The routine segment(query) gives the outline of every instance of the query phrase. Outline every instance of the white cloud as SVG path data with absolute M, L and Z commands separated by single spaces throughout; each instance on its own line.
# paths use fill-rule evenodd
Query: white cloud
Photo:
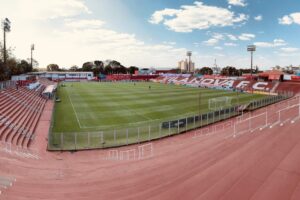
M 223 33 L 224 34 L 218 33 L 212 33 L 212 35 L 210 39 L 206 41 L 203 42 L 204 45 L 209 46 L 214 46 L 218 44 L 221 40 L 224 40 L 229 39 L 233 41 L 241 40 L 244 41 L 248 41 L 254 39 L 256 36 L 253 34 L 247 33 L 243 33 L 240 35 L 236 36 L 231 34 Z M 228 46 L 238 46 L 238 44 L 234 43 L 226 43 L 223 45 Z
M 212 37 L 218 40 L 223 40 L 224 38 L 223 34 L 217 33 L 213 33 Z
M 215 46 L 217 47 L 214 47 L 214 49 L 219 50 L 223 50 L 223 48 L 219 46 Z
M 256 45 L 258 47 L 266 48 L 270 47 L 274 47 L 274 44 L 273 43 L 265 42 L 255 42 L 254 45 Z
M 69 28 L 64 31 L 58 31 L 54 32 L 54 37 L 61 41 L 65 41 L 66 45 L 70 45 L 69 48 L 75 48 L 79 54 L 74 59 L 73 55 L 68 55 L 70 60 L 78 59 L 78 62 L 84 63 L 84 61 L 96 59 L 108 59 L 106 58 L 116 59 L 126 65 L 126 63 L 139 64 L 144 66 L 163 64 L 165 67 L 170 60 L 175 61 L 181 57 L 184 57 L 186 50 L 185 48 L 174 48 L 175 42 L 164 42 L 161 44 L 148 44 L 136 38 L 137 37 L 133 34 L 122 33 L 101 27 L 97 28 L 92 27 L 92 28 L 77 29 L 77 25 L 75 28 Z M 65 25 L 73 22 L 71 21 L 67 21 Z M 89 52 L 88 57 L 84 52 Z M 101 52 L 101 58 L 99 58 L 99 52 Z
M 243 23 L 248 20 L 248 16 L 244 14 L 239 14 L 237 15 L 233 12 L 225 8 L 205 5 L 201 2 L 197 1 L 192 5 L 184 5 L 179 9 L 166 9 L 154 12 L 149 21 L 150 23 L 157 24 L 162 23 L 170 29 L 176 32 L 191 32 L 194 30 L 200 30 L 207 29 L 211 27 L 221 27 L 232 26 L 236 24 Z
M 219 40 L 214 38 L 212 38 L 208 40 L 203 42 L 203 44 L 207 45 L 208 46 L 213 46 L 217 44 L 218 44 Z
M 287 44 L 283 39 L 274 39 L 274 41 L 273 42 L 275 47 L 284 46 L 288 45 Z
M 53 0 L 45 2 L 46 1 L 26 0 L 13 0 L 9 3 L 16 4 L 17 4 L 19 9 L 18 12 L 14 12 L 13 15 L 18 15 L 18 16 L 22 15 L 24 18 L 31 19 L 36 19 L 40 20 L 49 19 L 54 19 L 62 17 L 71 17 L 76 16 L 80 14 L 87 14 L 91 13 L 91 12 L 85 4 L 85 2 L 81 0 Z
M 79 29 L 86 28 L 92 29 L 95 28 L 100 28 L 103 24 L 104 26 L 105 22 L 100 20 L 78 20 L 74 21 L 74 20 L 67 19 L 66 21 L 65 19 L 65 25 L 71 28 Z
M 256 42 L 253 44 L 259 47 L 266 48 L 278 47 L 282 46 L 286 46 L 287 44 L 284 40 L 280 39 L 277 39 L 273 40 L 273 42 Z
M 234 43 L 224 43 L 225 46 L 229 46 L 234 47 L 238 46 L 238 44 Z
M 227 35 L 229 39 L 235 41 L 239 39 L 235 36 L 231 34 L 229 34 Z
M 263 16 L 261 15 L 259 15 L 253 18 L 257 21 L 262 21 L 263 20 Z
M 163 44 L 169 45 L 173 45 L 172 46 L 176 45 L 176 42 L 170 42 L 164 41 Z
M 196 42 L 195 42 L 192 44 L 196 47 L 199 47 L 200 45 L 200 43 Z
M 163 21 L 164 21 L 164 17 L 172 17 L 181 12 L 179 11 L 181 10 L 171 9 L 163 9 L 165 10 L 157 11 L 152 15 L 150 20 L 148 21 L 153 24 L 158 24 Z
M 240 40 L 247 41 L 254 39 L 256 36 L 254 34 L 244 33 L 239 36 L 238 37 Z
M 254 39 L 256 36 L 254 34 L 248 33 L 243 33 L 240 35 L 226 34 L 226 35 L 230 40 L 235 41 L 240 40 L 244 41 L 248 41 Z
M 209 46 L 213 46 L 219 43 L 220 40 L 224 40 L 224 38 L 223 34 L 217 33 L 213 33 L 211 38 L 208 40 L 203 42 L 204 45 Z
M 163 43 L 146 43 L 133 34 L 115 31 L 104 27 L 105 22 L 99 19 L 91 19 L 90 11 L 81 0 L 65 0 L 67 1 L 56 0 L 44 2 L 29 0 L 10 0 L 5 7 L 0 6 L 0 20 L 8 15 L 12 23 L 12 31 L 7 34 L 7 45 L 15 48 L 14 54 L 17 58 L 24 59 L 30 57 L 30 44 L 35 43 L 36 47 L 33 56 L 39 63 L 39 68 L 44 68 L 51 63 L 57 63 L 59 66 L 67 68 L 75 64 L 80 66 L 83 62 L 90 61 L 97 59 L 101 60 L 110 59 L 114 59 L 119 61 L 126 66 L 135 65 L 144 67 L 155 66 L 173 67 L 177 65 L 177 61 L 185 57 L 186 52 L 186 48 L 174 48 L 175 42 Z
M 281 48 L 282 51 L 288 53 L 300 52 L 299 51 L 300 49 L 299 48 L 287 47 L 285 48 Z
M 246 2 L 244 1 L 246 0 L 228 0 L 228 4 L 235 6 L 239 6 L 243 7 L 247 6 Z
M 277 19 L 279 20 L 279 24 L 285 25 L 289 25 L 294 24 L 292 23 L 299 24 L 300 26 L 300 12 L 296 13 L 293 13 L 289 15 L 286 15 L 281 18 Z

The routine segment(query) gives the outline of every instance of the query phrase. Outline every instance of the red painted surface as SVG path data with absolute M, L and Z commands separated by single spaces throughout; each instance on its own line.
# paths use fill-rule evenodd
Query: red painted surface
M 299 120 L 292 124 L 288 122 L 284 124 L 251 133 L 249 132 L 233 137 L 233 131 L 231 126 L 224 126 L 226 128 L 212 134 L 207 135 L 198 130 L 153 142 L 153 157 L 140 160 L 107 160 L 108 150 L 100 150 L 71 153 L 67 152 L 50 153 L 45 151 L 47 134 L 50 123 L 50 116 L 53 103 L 48 101 L 37 128 L 38 133 L 35 142 L 32 146 L 39 149 L 41 158 L 38 160 L 21 158 L 0 152 L 0 175 L 14 176 L 17 180 L 13 186 L 1 193 L 0 199 L 12 200 L 57 199 L 55 200 L 76 199 L 177 199 L 196 199 L 213 200 L 217 199 L 238 200 L 250 199 L 255 200 L 261 199 L 266 200 L 284 200 L 289 199 L 296 200 L 300 199 L 300 125 Z M 270 115 L 274 112 L 287 107 L 288 103 L 280 103 L 267 108 Z M 113 149 L 119 152 L 130 149 L 137 149 L 142 144 Z M 285 115 L 294 117 L 294 110 L 288 110 Z M 265 108 L 255 112 L 254 114 L 265 113 Z M 253 125 L 260 123 L 258 118 Z M 246 114 L 243 120 L 247 119 Z

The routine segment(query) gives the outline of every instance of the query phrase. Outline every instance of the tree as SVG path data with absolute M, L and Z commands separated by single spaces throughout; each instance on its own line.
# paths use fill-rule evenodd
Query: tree
M 19 75 L 25 73 L 31 72 L 33 71 L 33 67 L 37 67 L 38 66 L 38 62 L 37 61 L 33 59 L 33 66 L 31 66 L 30 62 L 29 62 L 25 60 L 19 60 L 14 57 L 13 52 L 13 48 L 9 47 L 6 52 L 6 56 L 7 60 L 6 65 L 1 61 L 4 57 L 3 52 L 3 47 L 1 43 L 0 44 L 0 66 L 1 64 L 0 71 L 0 79 L 1 81 L 11 79 L 9 78 L 13 75 Z
M 73 65 L 70 69 L 70 71 L 75 71 L 73 72 L 79 71 L 79 67 L 77 65 Z
M 32 59 L 32 64 L 32 68 L 37 68 L 39 65 L 38 61 L 34 59 Z M 26 59 L 27 63 L 31 64 L 31 59 L 29 58 Z
M 82 66 L 82 71 L 92 71 L 94 67 L 94 63 L 92 62 L 85 62 Z
M 10 47 L 6 49 L 6 58 L 8 59 L 14 57 L 13 54 L 14 48 Z M 4 48 L 2 43 L 0 41 L 0 60 L 4 61 Z
M 120 67 L 117 67 L 115 72 L 119 74 L 127 74 L 127 68 L 122 65 L 118 66 Z
M 113 72 L 113 70 L 111 66 L 110 65 L 106 65 L 108 66 L 105 66 L 104 70 L 104 74 L 108 75 L 106 74 L 112 74 Z
M 113 60 L 108 64 L 113 68 L 113 69 L 118 68 L 120 67 L 121 63 L 117 61 Z
M 260 73 L 259 72 L 259 68 L 260 67 L 256 66 L 255 71 L 256 74 Z
M 18 63 L 17 66 L 17 70 L 18 70 L 15 74 L 15 75 L 18 74 L 27 73 L 32 71 L 34 69 L 30 66 L 32 65 L 30 64 L 25 60 L 20 60 L 22 61 Z
M 200 74 L 205 75 L 212 75 L 213 74 L 213 70 L 209 67 L 202 67 L 199 71 Z
M 16 70 L 15 70 L 17 67 L 18 62 L 17 61 L 15 58 L 11 57 L 12 58 L 7 59 L 7 64 L 6 62 L 7 68 L 7 73 L 9 78 L 11 75 L 18 75 L 18 73 L 15 74 Z
M 15 68 L 17 63 L 15 57 L 14 59 L 13 51 L 14 49 L 10 47 L 6 49 L 6 57 L 7 61 L 5 66 L 4 61 L 4 48 L 2 43 L 0 41 L 0 62 L 2 62 L 1 73 L 1 77 L 2 81 L 5 80 L 10 79 L 11 73 L 11 68 Z
M 59 66 L 56 64 L 49 64 L 47 67 L 47 71 L 59 71 Z
M 224 68 L 221 70 L 221 75 L 226 76 L 237 76 L 239 75 L 239 71 L 234 67 L 232 66 L 228 66 Z
M 104 68 L 102 67 L 104 67 L 104 63 L 102 61 L 96 60 L 95 59 L 94 64 L 96 66 Z
M 7 73 L 5 73 L 5 68 L 4 64 L 0 59 L 0 81 L 3 81 L 8 79 Z
M 104 73 L 104 63 L 101 61 L 97 60 L 95 61 L 94 62 L 94 66 L 95 66 L 93 71 L 95 75 L 99 76 L 97 75 L 102 74 Z
M 131 66 L 128 68 L 128 72 L 131 74 L 134 74 L 136 70 L 139 70 L 139 68 L 135 66 Z

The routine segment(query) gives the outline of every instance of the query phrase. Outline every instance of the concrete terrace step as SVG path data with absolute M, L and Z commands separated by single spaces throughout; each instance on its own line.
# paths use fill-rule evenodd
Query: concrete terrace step
M 30 118 L 38 111 L 34 112 L 27 113 L 27 116 L 23 117 L 22 120 L 19 121 L 20 126 L 24 128 L 22 129 L 26 129 L 26 132 L 23 134 L 18 134 L 13 136 L 11 140 L 12 140 L 12 143 L 18 145 L 18 140 L 19 136 L 26 134 L 28 134 L 30 130 L 30 128 L 25 124 L 27 120 L 28 120 L 32 119 Z M 40 100 L 36 101 L 35 102 L 34 100 L 33 105 L 38 105 Z
M 30 144 L 30 140 L 34 138 L 34 132 L 35 130 L 46 101 L 45 99 L 41 97 L 39 91 L 31 91 L 24 88 L 19 88 L 18 90 L 14 89 L 7 90 L 0 93 L 0 98 L 4 100 L 4 104 L 1 105 L 0 110 L 0 139 L 6 142 L 10 142 L 16 145 L 23 145 L 27 148 Z
M 17 144 L 21 145 L 20 144 L 24 147 L 29 147 L 30 143 L 30 141 L 34 139 L 34 135 L 36 127 L 40 118 L 42 111 L 43 111 L 46 100 L 45 99 L 41 99 L 38 104 L 38 109 L 39 111 L 35 113 L 33 118 L 30 124 L 30 125 L 26 126 L 29 128 L 29 134 L 22 138 L 21 143 L 19 139 Z

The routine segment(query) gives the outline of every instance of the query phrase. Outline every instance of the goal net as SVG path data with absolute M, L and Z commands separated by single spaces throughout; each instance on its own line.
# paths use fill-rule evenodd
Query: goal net
M 209 99 L 209 110 L 213 110 L 214 111 L 223 109 L 227 107 L 230 107 L 231 105 L 231 103 L 232 97 L 230 97 L 224 96 L 226 97 L 221 97 L 213 98 Z

